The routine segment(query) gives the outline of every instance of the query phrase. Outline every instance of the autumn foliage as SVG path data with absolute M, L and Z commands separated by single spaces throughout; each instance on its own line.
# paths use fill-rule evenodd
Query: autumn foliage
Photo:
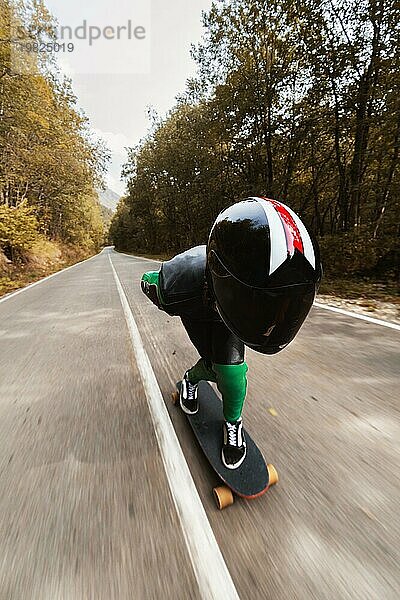
M 197 76 L 190 81 L 175 107 L 165 119 L 155 119 L 152 130 L 139 146 L 131 150 L 125 171 L 130 192 L 120 205 L 111 227 L 112 239 L 120 249 L 147 252 L 174 252 L 205 241 L 214 218 L 221 209 L 243 197 L 258 195 L 281 199 L 297 211 L 320 240 L 326 273 L 334 275 L 374 274 L 381 277 L 398 276 L 399 202 L 400 187 L 399 156 L 400 133 L 399 38 L 400 7 L 392 0 L 302 0 L 295 2 L 284 0 L 220 0 L 204 16 L 204 40 L 192 51 L 198 65 Z
M 0 244 L 0 251 L 3 255 L 2 266 L 23 264 L 32 254 L 32 249 L 48 248 L 46 241 L 54 242 L 58 249 L 72 246 L 77 257 L 96 252 L 102 244 L 104 235 L 102 218 L 95 188 L 100 185 L 107 155 L 102 143 L 91 138 L 86 117 L 78 110 L 69 80 L 62 77 L 49 55 L 29 56 L 29 68 L 23 69 L 24 56 L 19 56 L 18 70 L 15 61 L 17 49 L 11 24 L 18 23 L 20 27 L 28 29 L 32 23 L 50 32 L 52 19 L 43 2 L 14 2 L 0 0 Z

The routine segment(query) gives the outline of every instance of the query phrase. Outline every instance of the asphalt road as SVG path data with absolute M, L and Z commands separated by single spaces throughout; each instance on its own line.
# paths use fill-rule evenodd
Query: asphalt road
M 399 331 L 315 308 L 292 346 L 273 358 L 248 352 L 249 390 L 244 413 L 245 424 L 268 460 L 277 466 L 281 482 L 263 497 L 250 502 L 239 500 L 225 512 L 216 510 L 211 491 L 216 479 L 195 443 L 184 416 L 169 403 L 174 383 L 198 357 L 179 321 L 157 310 L 140 292 L 139 282 L 142 272 L 158 265 L 106 249 L 103 253 L 0 303 L 0 600 L 181 599 L 205 597 L 187 543 L 191 533 L 182 526 L 182 517 L 174 502 L 109 258 L 123 287 L 213 533 L 240 599 L 328 599 L 397 600 L 400 596 L 400 472 Z

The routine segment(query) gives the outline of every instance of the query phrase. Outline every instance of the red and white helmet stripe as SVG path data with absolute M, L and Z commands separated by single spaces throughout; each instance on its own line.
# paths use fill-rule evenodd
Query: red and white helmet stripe
M 295 249 L 302 253 L 315 270 L 315 255 L 312 242 L 307 230 L 299 217 L 288 207 L 284 204 L 271 199 L 257 197 L 255 198 L 265 212 L 271 233 L 270 267 L 269 274 L 271 274 L 286 260 L 288 256 L 293 256 Z

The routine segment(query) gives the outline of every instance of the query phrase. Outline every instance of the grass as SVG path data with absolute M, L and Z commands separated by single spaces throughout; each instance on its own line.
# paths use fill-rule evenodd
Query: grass
M 5 256 L 0 253 L 0 297 L 30 284 L 89 257 L 92 253 L 83 251 L 72 246 L 46 240 L 40 240 L 34 245 L 29 253 L 24 257 L 24 261 L 17 264 L 6 262 Z
M 394 281 L 383 282 L 366 279 L 354 279 L 330 278 L 324 277 L 319 290 L 319 294 L 326 295 L 349 300 L 359 300 L 360 306 L 369 307 L 371 301 L 377 301 L 388 302 L 400 305 L 399 284 Z

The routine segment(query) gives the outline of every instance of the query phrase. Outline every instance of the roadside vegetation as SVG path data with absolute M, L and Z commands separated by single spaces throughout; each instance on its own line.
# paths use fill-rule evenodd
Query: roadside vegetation
M 42 2 L 12 2 L 0 0 L 0 261 L 0 294 L 11 290 L 97 252 L 104 242 L 105 228 L 96 188 L 101 185 L 108 155 L 102 143 L 91 138 L 87 119 L 78 108 L 69 80 L 61 77 L 51 59 L 51 54 L 41 53 L 40 59 L 33 53 L 25 54 L 17 47 L 14 37 L 16 23 L 27 32 L 32 24 L 51 35 L 52 18 Z
M 281 199 L 295 210 L 319 239 L 325 272 L 324 292 L 341 291 L 348 294 L 386 289 L 391 298 L 398 293 L 399 276 L 400 192 L 399 152 L 400 142 L 400 56 L 398 52 L 400 12 L 398 3 L 390 0 L 335 0 L 331 2 L 303 0 L 294 3 L 286 0 L 223 0 L 215 3 L 205 16 L 203 41 L 192 51 L 198 66 L 197 73 L 165 119 L 155 118 L 149 135 L 136 147 L 131 149 L 124 171 L 130 193 L 121 201 L 111 224 L 110 236 L 117 249 L 143 253 L 172 254 L 193 245 L 206 242 L 210 226 L 220 210 L 233 202 L 253 194 Z

